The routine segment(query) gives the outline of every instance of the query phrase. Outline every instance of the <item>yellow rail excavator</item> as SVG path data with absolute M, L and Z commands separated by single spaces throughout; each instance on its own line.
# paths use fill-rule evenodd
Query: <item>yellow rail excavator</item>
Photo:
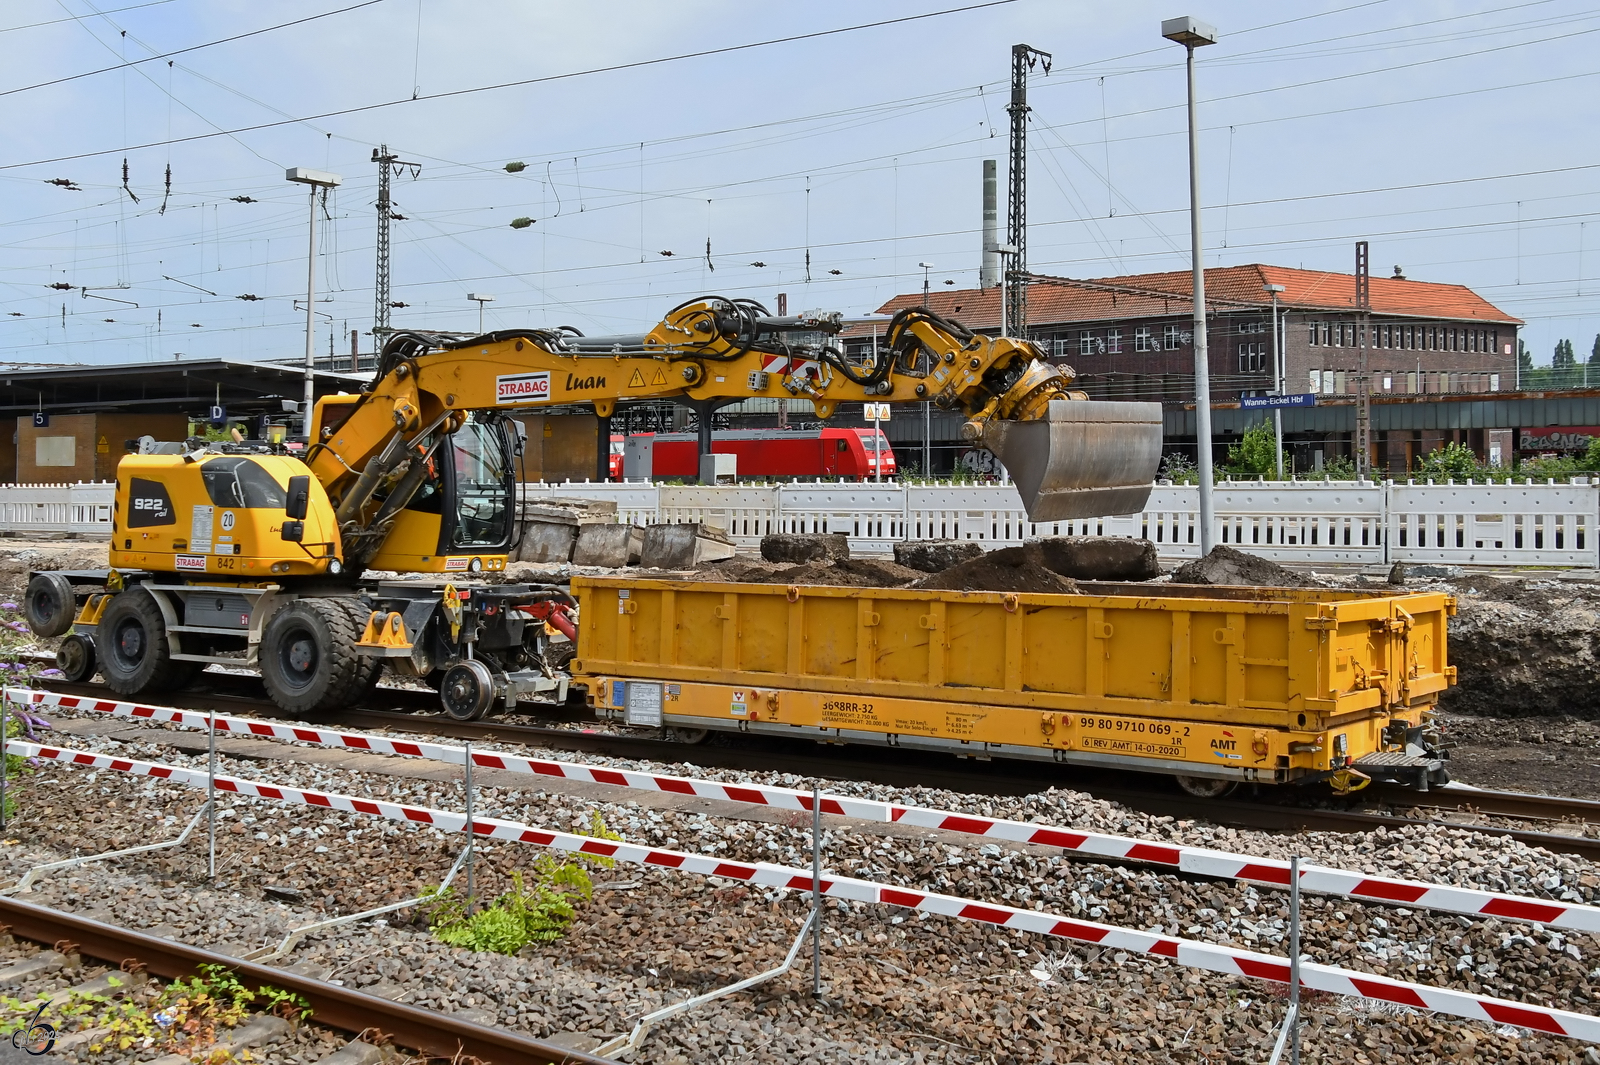
M 1136 512 L 1147 497 L 1161 453 L 1161 413 L 1157 404 L 1092 401 L 1072 387 L 1072 370 L 1051 364 L 1027 340 L 979 335 L 920 307 L 901 311 L 870 355 L 848 358 L 838 341 L 844 322 L 838 314 L 773 315 L 751 300 L 708 297 L 682 304 L 644 335 L 588 337 L 571 330 L 512 329 L 477 335 L 400 331 L 387 340 L 370 388 L 359 395 L 324 397 L 310 413 L 302 451 L 264 442 L 170 445 L 168 454 L 130 454 L 119 465 L 108 570 L 36 572 L 26 592 L 25 614 L 37 635 L 63 635 L 57 662 L 70 680 L 102 673 L 112 690 L 130 697 L 183 687 L 204 663 L 256 666 L 274 702 L 296 715 L 312 715 L 356 700 L 388 668 L 436 684 L 448 713 L 475 718 L 495 701 L 565 700 L 567 682 L 553 646 L 576 637 L 573 599 L 555 586 L 489 582 L 482 576 L 504 568 L 515 541 L 519 425 L 509 415 L 577 404 L 593 407 L 603 443 L 618 402 L 674 399 L 700 411 L 702 452 L 709 452 L 710 410 L 746 398 L 806 398 L 827 419 L 845 402 L 932 403 L 965 416 L 964 437 L 1001 458 L 1034 521 Z

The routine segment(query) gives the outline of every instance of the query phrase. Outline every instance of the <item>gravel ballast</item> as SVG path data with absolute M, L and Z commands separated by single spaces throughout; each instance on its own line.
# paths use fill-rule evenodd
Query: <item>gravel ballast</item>
M 1078 1062 L 1264 1060 L 1283 1004 L 1271 986 L 980 924 L 829 901 L 824 967 L 828 996 L 821 1007 L 811 1001 L 806 968 L 668 1023 L 651 1035 L 634 1061 Z M 780 961 L 807 910 L 803 894 L 620 865 L 592 871 L 601 887 L 565 939 L 507 958 L 443 947 L 400 916 L 316 936 L 287 959 L 329 969 L 329 977 L 439 1010 L 483 1010 L 500 1024 L 541 1037 L 570 1033 L 596 1040 L 625 1032 L 642 1012 L 750 975 Z M 254 949 L 299 924 L 404 898 L 441 879 L 459 843 L 431 829 L 228 796 L 216 886 L 203 883 L 204 844 L 115 865 L 92 865 L 43 881 L 28 898 L 227 950 Z M 825 859 L 830 871 L 1282 954 L 1286 897 L 1233 883 L 1194 882 L 1152 871 L 1065 859 L 1044 848 L 1010 849 L 973 839 L 883 835 L 830 817 Z M 1148 816 L 1062 789 L 1015 799 L 838 783 L 832 791 L 1280 857 L 1298 851 L 1312 861 L 1365 871 L 1593 902 L 1600 884 L 1594 865 L 1490 837 L 1431 829 L 1287 838 Z M 1307 897 L 1304 949 L 1317 961 L 1592 1013 L 1600 950 L 1592 936 L 1559 936 L 1528 926 Z M 524 786 L 480 788 L 480 813 L 562 829 L 582 828 L 595 808 L 629 841 L 740 859 L 808 865 L 807 819 L 753 807 L 734 819 L 630 803 L 623 789 L 603 789 L 607 802 L 530 780 Z M 194 790 L 114 773 L 49 766 L 34 773 L 6 860 L 12 871 L 62 851 L 103 849 L 175 834 L 202 800 Z M 1309 1060 L 1579 1061 L 1583 1047 L 1567 1040 L 1331 998 L 1312 1003 Z M 452 809 L 464 805 L 460 784 L 224 755 L 221 771 L 242 777 Z M 198 767 L 203 759 L 151 742 L 59 735 L 61 744 Z M 492 894 L 538 850 L 498 843 L 479 849 L 479 891 Z M 641 764 L 657 772 L 804 786 L 796 777 Z M 263 898 L 263 885 L 294 887 L 304 894 L 296 906 Z M 621 759 L 581 758 L 606 765 L 639 765 Z

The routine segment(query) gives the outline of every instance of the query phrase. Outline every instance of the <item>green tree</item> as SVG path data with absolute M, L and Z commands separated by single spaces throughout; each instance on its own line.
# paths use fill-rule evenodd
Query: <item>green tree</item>
M 1600 334 L 1597 334 L 1593 345 L 1591 349 L 1591 356 L 1589 361 L 1593 361 L 1600 358 Z
M 1239 443 L 1229 447 L 1227 463 L 1228 472 L 1236 477 L 1276 476 L 1277 456 L 1275 451 L 1274 430 L 1271 422 L 1263 421 L 1248 429 Z M 1284 467 L 1287 472 L 1288 462 L 1285 458 Z
M 1562 339 L 1556 344 L 1551 363 L 1551 384 L 1558 388 L 1571 388 L 1580 379 L 1577 372 L 1578 365 L 1576 361 L 1573 344 L 1569 339 Z

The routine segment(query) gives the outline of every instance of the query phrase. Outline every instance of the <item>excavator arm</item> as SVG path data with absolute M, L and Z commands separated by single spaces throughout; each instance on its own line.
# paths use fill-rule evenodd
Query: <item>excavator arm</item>
M 358 560 L 381 542 L 388 523 L 422 483 L 425 467 L 443 436 L 460 428 L 469 412 L 525 413 L 556 405 L 584 404 L 608 418 L 620 401 L 675 399 L 707 403 L 755 398 L 805 398 L 827 419 L 845 402 L 931 403 L 966 416 L 963 437 L 996 453 L 1016 482 L 1031 520 L 1049 521 L 1137 511 L 1144 503 L 1159 463 L 1162 425 L 1159 404 L 1096 402 L 1072 388 L 1072 370 L 1048 363 L 1028 340 L 980 335 L 919 307 L 900 311 L 867 358 L 848 358 L 836 340 L 845 323 L 838 314 L 771 315 L 754 301 L 709 297 L 680 305 L 647 333 L 589 338 L 571 330 L 505 330 L 479 336 L 398 333 L 386 344 L 372 388 L 358 397 L 334 397 L 319 402 L 306 462 L 327 490 L 349 550 Z

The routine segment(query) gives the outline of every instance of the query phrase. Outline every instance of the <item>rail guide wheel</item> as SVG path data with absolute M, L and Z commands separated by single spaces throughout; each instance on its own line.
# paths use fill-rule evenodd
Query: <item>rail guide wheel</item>
M 98 669 L 97 657 L 93 641 L 86 634 L 74 633 L 67 636 L 58 648 L 56 655 L 56 665 L 61 671 L 65 680 L 74 683 L 82 683 L 91 679 Z
M 1209 777 L 1177 775 L 1175 781 L 1183 791 L 1198 798 L 1209 799 L 1223 798 L 1235 791 L 1239 783 L 1228 779 Z
M 440 687 L 441 704 L 446 713 L 453 719 L 464 722 L 479 719 L 493 704 L 497 694 L 492 673 L 480 660 L 467 660 L 456 663 L 445 671 Z

